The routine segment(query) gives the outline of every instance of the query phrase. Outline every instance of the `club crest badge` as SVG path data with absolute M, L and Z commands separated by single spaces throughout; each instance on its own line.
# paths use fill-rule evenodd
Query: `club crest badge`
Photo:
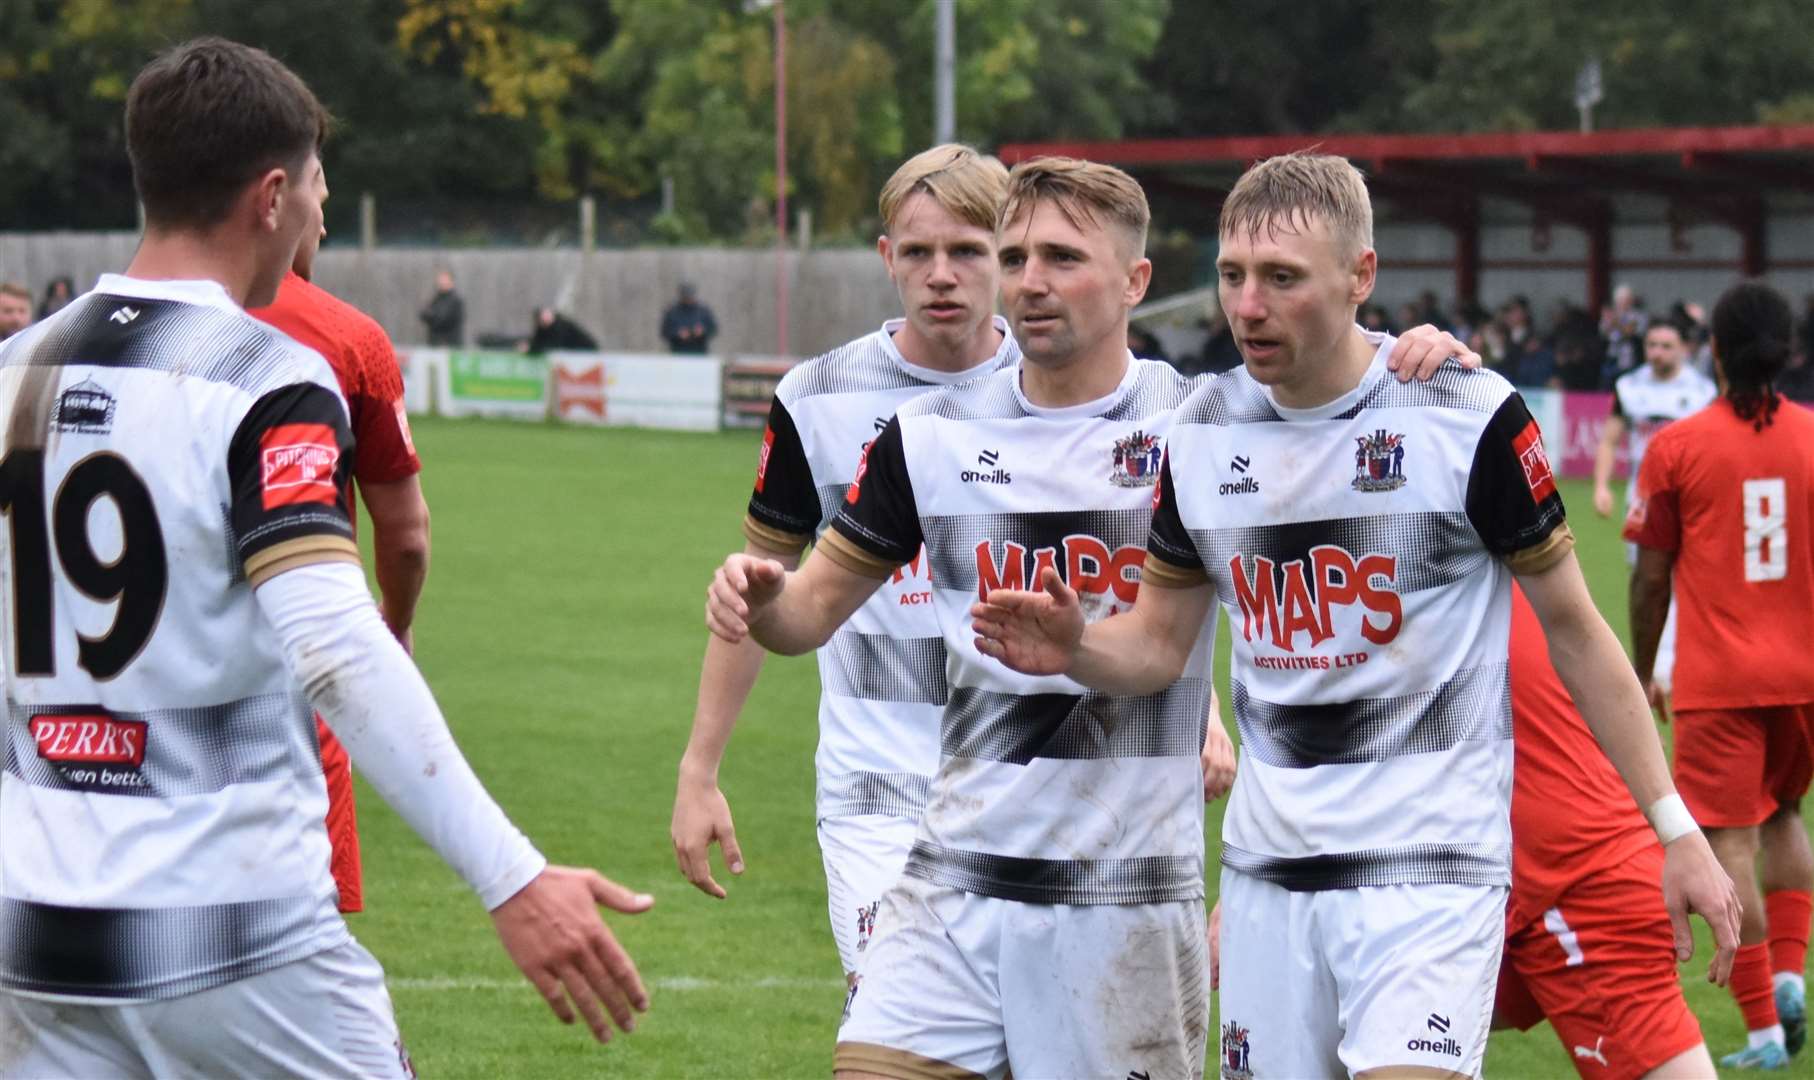
M 1402 433 L 1391 434 L 1381 427 L 1373 434 L 1356 438 L 1355 466 L 1356 474 L 1350 486 L 1362 492 L 1388 492 L 1403 487 L 1406 482 L 1403 467 L 1405 437 Z
M 1137 431 L 1129 436 L 1116 440 L 1112 452 L 1113 468 L 1109 479 L 1114 486 L 1130 488 L 1150 487 L 1156 484 L 1160 470 L 1162 448 L 1159 436 Z
M 1252 1080 L 1253 1075 L 1250 1064 L 1249 1030 L 1233 1020 L 1223 1024 L 1221 1042 L 1222 1055 L 1221 1074 L 1223 1080 Z

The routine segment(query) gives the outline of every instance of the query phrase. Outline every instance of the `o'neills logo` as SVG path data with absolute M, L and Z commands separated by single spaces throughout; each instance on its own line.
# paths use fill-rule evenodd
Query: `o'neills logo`
M 1458 1057 L 1462 1055 L 1462 1049 L 1459 1043 L 1451 1038 L 1445 1038 L 1439 1041 L 1422 1038 L 1414 1038 L 1407 1040 L 1407 1050 L 1435 1053 Z
M 40 715 L 30 718 L 30 730 L 41 759 L 64 765 L 122 765 L 137 768 L 144 763 L 147 727 L 144 721 L 124 720 L 104 714 Z

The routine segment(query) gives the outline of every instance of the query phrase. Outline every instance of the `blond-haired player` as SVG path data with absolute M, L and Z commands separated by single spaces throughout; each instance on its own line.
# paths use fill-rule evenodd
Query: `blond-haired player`
M 773 401 L 744 526 L 747 555 L 794 568 L 840 504 L 862 451 L 904 401 L 1010 363 L 1019 356 L 1004 319 L 993 315 L 998 273 L 993 226 L 1008 180 L 1001 163 L 964 145 L 933 146 L 904 163 L 883 187 L 878 204 L 885 230 L 876 247 L 902 302 L 904 317 L 795 368 L 782 380 Z M 818 654 L 822 685 L 816 807 L 833 930 L 846 976 L 852 983 L 883 892 L 899 876 L 938 760 L 937 723 L 945 698 L 944 648 L 930 604 L 928 566 L 918 558 L 895 574 Z M 707 849 L 719 842 L 732 874 L 743 873 L 742 856 L 718 774 L 729 738 L 766 655 L 754 642 L 731 643 L 713 638 L 704 659 L 692 734 L 680 765 L 671 834 L 681 872 L 701 890 L 721 899 L 726 893 L 711 875 Z
M 937 773 L 901 879 L 886 893 L 835 1058 L 841 1076 L 1101 1076 L 1201 1074 L 1207 1023 L 1201 829 L 1208 634 L 1195 651 L 1191 675 L 1176 686 L 1131 699 L 1091 693 L 1067 679 L 1031 679 L 1003 670 L 973 649 L 966 612 L 978 594 L 1054 566 L 1085 595 L 1092 618 L 1106 618 L 1134 604 L 1160 446 L 1174 409 L 1194 385 L 1165 364 L 1134 359 L 1126 349 L 1127 313 L 1144 295 L 1152 267 L 1143 254 L 1149 211 L 1139 184 L 1110 166 L 1067 159 L 1041 159 L 1015 166 L 997 228 L 1003 301 L 1024 354 L 1017 364 L 904 404 L 867 449 L 815 557 L 790 574 L 779 561 L 731 555 L 709 590 L 708 625 L 729 643 L 751 635 L 772 651 L 795 653 L 820 646 L 903 567 L 923 560 L 945 657 L 946 705 L 939 720 Z
M 1201 388 L 1177 408 L 1158 488 L 1139 603 L 1124 617 L 1090 623 L 1075 591 L 1048 569 L 1037 580 L 1044 591 L 997 591 L 975 609 L 979 649 L 1029 676 L 1070 678 L 1106 694 L 1149 695 L 1187 677 L 1218 598 L 1231 616 L 1232 696 L 1243 739 L 1240 772 L 1224 822 L 1220 893 L 1223 1077 L 1476 1075 L 1481 1069 L 1498 970 L 1511 855 L 1508 817 L 1512 756 L 1506 656 L 1511 577 L 1515 574 L 1542 620 L 1554 662 L 1602 745 L 1667 845 L 1663 890 L 1684 952 L 1689 908 L 1706 914 L 1720 943 L 1715 974 L 1723 979 L 1737 935 L 1734 889 L 1673 790 L 1640 687 L 1587 593 L 1536 426 L 1518 395 L 1496 374 L 1445 368 L 1427 383 L 1400 385 L 1386 375 L 1392 339 L 1354 324 L 1376 280 L 1369 199 L 1361 175 L 1342 158 L 1298 153 L 1260 163 L 1238 183 L 1222 209 L 1218 284 L 1245 366 Z

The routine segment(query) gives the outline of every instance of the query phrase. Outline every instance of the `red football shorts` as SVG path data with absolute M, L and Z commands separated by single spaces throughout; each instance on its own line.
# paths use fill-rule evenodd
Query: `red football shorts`
M 1502 957 L 1495 1021 L 1526 1030 L 1547 1017 L 1582 1077 L 1598 1080 L 1634 1079 L 1703 1042 L 1701 1031 L 1680 990 L 1672 934 L 1660 886 L 1663 864 L 1662 847 L 1653 845 L 1619 864 L 1577 881 L 1543 917 L 1509 934 Z
M 331 846 L 331 870 L 338 892 L 340 911 L 346 914 L 363 911 L 362 876 L 353 782 L 349 756 L 344 748 L 318 715 L 317 726 L 322 762 L 328 795 L 328 808 L 325 820 Z
M 1685 802 L 1701 826 L 1721 828 L 1742 828 L 1763 824 L 1782 804 L 1795 802 L 1807 792 L 1814 774 L 1814 704 L 1743 709 L 1678 711 L 1675 715 L 1674 779 Z

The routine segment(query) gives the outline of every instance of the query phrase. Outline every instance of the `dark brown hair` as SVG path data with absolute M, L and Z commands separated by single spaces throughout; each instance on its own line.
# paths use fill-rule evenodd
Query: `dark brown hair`
M 125 130 L 136 188 L 150 226 L 202 230 L 221 222 L 246 184 L 272 167 L 298 167 L 324 140 L 332 118 L 301 79 L 265 51 L 216 37 L 201 37 L 166 50 L 139 72 L 128 91 Z

